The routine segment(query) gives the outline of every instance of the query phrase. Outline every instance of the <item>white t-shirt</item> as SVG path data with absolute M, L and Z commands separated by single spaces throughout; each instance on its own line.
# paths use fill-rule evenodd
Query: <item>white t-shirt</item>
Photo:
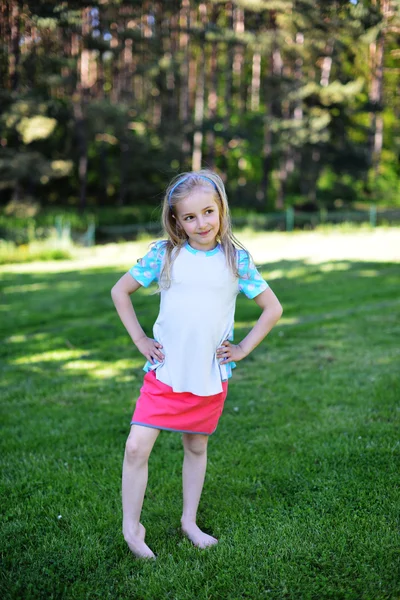
M 227 339 L 233 339 L 233 331 L 236 296 L 241 292 L 252 299 L 269 287 L 245 251 L 237 250 L 239 278 L 234 276 L 226 262 L 225 256 L 220 245 L 210 251 L 196 250 L 187 243 L 178 253 L 172 265 L 171 286 L 167 289 L 162 289 L 159 314 L 153 328 L 154 339 L 163 345 L 162 351 L 165 356 L 164 362 L 153 364 L 147 361 L 144 371 L 155 370 L 157 379 L 171 387 L 176 392 L 189 392 L 201 396 L 210 396 L 221 392 L 223 388 L 220 382 L 229 378 L 235 363 L 219 364 L 216 354 L 218 347 Z M 150 250 L 129 272 L 136 281 L 147 288 L 153 280 L 159 280 L 165 254 L 165 241 L 154 243 Z

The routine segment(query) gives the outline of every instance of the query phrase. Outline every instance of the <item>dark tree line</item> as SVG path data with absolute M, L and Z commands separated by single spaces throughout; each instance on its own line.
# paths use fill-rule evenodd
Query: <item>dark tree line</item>
M 31 197 L 44 205 L 117 206 L 156 202 L 169 177 L 177 172 L 206 166 L 217 169 L 224 177 L 232 200 L 241 205 L 255 209 L 276 208 L 299 202 L 321 207 L 361 199 L 394 204 L 399 198 L 400 111 L 399 76 L 400 7 L 398 0 L 247 0 L 228 2 L 101 0 L 88 4 L 75 1 L 54 2 L 3 0 L 0 9 L 0 76 L 2 82 L 0 116 L 0 202 L 17 204 Z

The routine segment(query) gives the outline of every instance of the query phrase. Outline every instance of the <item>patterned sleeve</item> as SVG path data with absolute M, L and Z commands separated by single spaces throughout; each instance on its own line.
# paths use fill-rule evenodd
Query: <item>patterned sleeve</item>
M 138 260 L 137 264 L 132 267 L 129 271 L 133 278 L 144 287 L 148 287 L 154 280 L 158 281 L 161 273 L 163 259 L 165 252 L 165 242 L 162 241 L 154 243 L 148 253 L 142 258 Z
M 257 269 L 252 259 L 244 250 L 240 250 L 238 254 L 239 287 L 239 291 L 245 294 L 248 298 L 253 299 L 268 288 L 269 286 Z

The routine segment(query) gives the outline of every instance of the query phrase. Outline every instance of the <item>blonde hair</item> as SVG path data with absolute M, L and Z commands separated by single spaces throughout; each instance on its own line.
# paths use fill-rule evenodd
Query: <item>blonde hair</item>
M 212 193 L 219 210 L 220 228 L 216 238 L 220 245 L 225 255 L 227 263 L 234 276 L 238 278 L 237 248 L 242 249 L 250 256 L 247 250 L 236 238 L 233 234 L 227 197 L 222 179 L 212 171 L 205 169 L 198 171 L 181 173 L 172 180 L 166 190 L 162 208 L 162 225 L 167 238 L 165 245 L 166 253 L 163 267 L 160 276 L 160 289 L 168 289 L 171 284 L 171 273 L 172 265 L 179 252 L 186 243 L 188 239 L 184 231 L 178 224 L 175 207 L 182 200 L 188 197 L 193 190 L 200 187 Z

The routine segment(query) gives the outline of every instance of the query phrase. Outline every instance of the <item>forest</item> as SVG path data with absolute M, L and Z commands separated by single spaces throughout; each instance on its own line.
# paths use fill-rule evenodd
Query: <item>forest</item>
M 158 204 L 169 179 L 178 172 L 208 167 L 217 170 L 224 178 L 232 206 L 257 212 L 276 211 L 292 206 L 310 210 L 333 210 L 365 203 L 393 207 L 400 204 L 400 78 L 400 4 L 398 0 L 250 0 L 199 2 L 192 0 L 143 1 L 117 0 L 43 2 L 39 0 L 2 0 L 0 11 L 0 80 L 0 205 L 10 216 L 46 208 L 67 208 L 82 213 L 103 208 L 136 207 L 143 211 Z

